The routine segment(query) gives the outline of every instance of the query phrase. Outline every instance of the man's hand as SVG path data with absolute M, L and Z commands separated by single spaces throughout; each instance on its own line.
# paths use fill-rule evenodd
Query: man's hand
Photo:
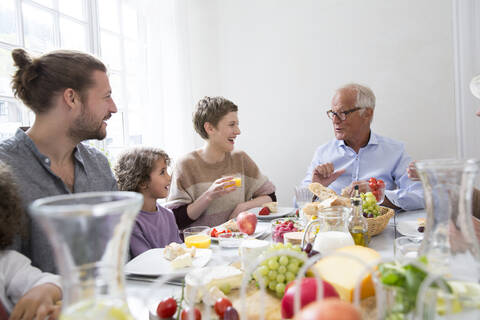
M 347 197 L 353 197 L 354 195 L 354 188 L 357 184 L 359 187 L 359 193 L 366 193 L 370 191 L 371 191 L 369 187 L 368 181 L 364 180 L 365 181 L 354 181 L 348 186 L 342 189 L 341 194 L 342 196 Z
M 222 177 L 224 178 L 217 179 L 209 188 L 206 192 L 207 196 L 209 200 L 213 200 L 232 192 L 236 190 L 237 188 L 235 184 L 232 180 L 235 177 Z
M 20 320 L 18 319 L 27 320 L 34 319 L 43 320 L 47 318 L 50 319 L 57 319 L 60 311 L 60 307 L 54 304 L 61 298 L 61 289 L 55 285 L 50 283 L 46 283 L 35 287 L 29 290 L 18 302 L 11 313 L 10 320 Z
M 347 170 L 343 169 L 334 172 L 334 168 L 333 163 L 326 163 L 324 164 L 319 165 L 313 170 L 312 182 L 316 182 L 320 183 L 324 186 L 327 187 L 341 175 Z
M 417 169 L 416 169 L 415 165 L 415 161 L 412 161 L 409 165 L 407 169 L 408 176 L 410 180 L 415 181 L 419 181 L 420 179 L 418 175 Z

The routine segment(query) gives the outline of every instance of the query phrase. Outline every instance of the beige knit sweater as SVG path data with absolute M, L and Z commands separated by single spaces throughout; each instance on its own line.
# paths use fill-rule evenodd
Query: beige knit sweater
M 270 182 L 266 176 L 262 175 L 259 169 L 253 160 L 244 151 L 234 151 L 231 153 L 227 153 L 223 161 L 213 164 L 205 162 L 199 155 L 197 151 L 193 151 L 180 159 L 175 166 L 172 178 L 169 197 L 168 196 L 166 207 L 172 210 L 181 206 L 190 204 L 200 197 L 211 185 L 216 180 L 225 176 L 240 176 L 242 179 L 242 186 L 235 191 L 213 200 L 208 208 L 191 226 L 200 225 L 215 226 L 226 222 L 237 204 L 245 202 L 262 195 L 267 195 L 275 192 L 275 186 Z

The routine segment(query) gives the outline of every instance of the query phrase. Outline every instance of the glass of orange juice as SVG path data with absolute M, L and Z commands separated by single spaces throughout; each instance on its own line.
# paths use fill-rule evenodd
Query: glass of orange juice
M 187 248 L 193 247 L 200 248 L 209 248 L 211 243 L 210 227 L 206 226 L 197 226 L 193 227 L 190 227 L 183 230 L 184 237 L 184 241 Z
M 235 187 L 237 188 L 241 187 L 242 183 L 242 179 L 241 176 L 236 176 L 230 180 L 228 180 L 232 183 L 224 187 L 225 188 Z

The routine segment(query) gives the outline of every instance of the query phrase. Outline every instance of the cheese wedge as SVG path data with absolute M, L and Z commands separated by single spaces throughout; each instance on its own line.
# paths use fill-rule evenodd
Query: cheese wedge
M 194 300 L 195 303 L 200 302 L 203 296 L 213 287 L 224 288 L 222 287 L 228 286 L 232 289 L 237 289 L 241 287 L 243 276 L 243 272 L 237 268 L 232 266 L 224 265 L 220 266 L 206 267 L 193 270 L 186 275 L 185 280 L 185 296 L 188 301 Z
M 313 266 L 322 278 L 333 285 L 339 294 L 342 300 L 352 302 L 354 298 L 354 289 L 360 277 L 365 271 L 365 266 L 356 260 L 345 256 L 338 256 L 332 255 L 324 258 L 319 261 Z M 375 264 L 379 262 L 381 258 L 380 254 L 375 250 L 361 246 L 347 246 L 334 251 L 351 255 L 360 259 L 364 262 L 369 265 Z M 361 280 L 360 289 L 360 299 L 366 298 L 375 294 L 375 289 L 370 272 Z
M 188 252 L 184 254 L 177 257 L 173 260 L 170 262 L 173 269 L 179 269 L 192 266 L 192 257 L 190 253 Z

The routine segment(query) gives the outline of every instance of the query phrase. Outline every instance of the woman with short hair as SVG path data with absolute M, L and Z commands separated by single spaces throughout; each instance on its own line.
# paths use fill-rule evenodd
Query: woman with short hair
M 238 107 L 232 102 L 222 97 L 205 97 L 198 102 L 193 117 L 193 122 L 195 130 L 205 141 L 203 148 L 191 152 L 181 158 L 177 163 L 173 174 L 170 193 L 168 200 L 167 207 L 173 210 L 179 228 L 198 225 L 216 226 L 236 217 L 239 213 L 272 201 L 276 201 L 275 186 L 260 171 L 256 164 L 244 151 L 234 150 L 235 140 L 240 133 L 238 115 Z M 232 178 L 241 178 L 241 185 L 234 185 Z

